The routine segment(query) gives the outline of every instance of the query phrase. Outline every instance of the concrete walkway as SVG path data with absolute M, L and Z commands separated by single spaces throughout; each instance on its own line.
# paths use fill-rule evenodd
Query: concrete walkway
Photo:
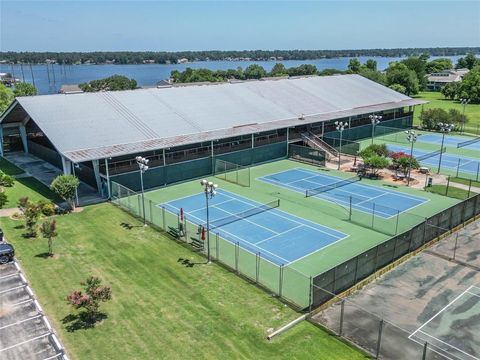
M 49 187 L 53 180 L 59 175 L 63 174 L 63 171 L 51 164 L 31 154 L 21 152 L 5 153 L 5 158 L 12 163 L 26 172 L 26 175 L 22 174 L 18 175 L 23 177 L 28 176 L 32 176 L 44 184 Z M 98 192 L 93 187 L 81 181 L 78 189 L 79 201 L 80 206 L 101 202 L 106 200 L 98 194 Z
M 0 209 L 0 217 L 9 217 L 20 211 L 19 208 L 3 208 L 5 209 Z

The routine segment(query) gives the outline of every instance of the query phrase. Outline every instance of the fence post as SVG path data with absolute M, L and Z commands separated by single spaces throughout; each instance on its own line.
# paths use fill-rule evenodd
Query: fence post
M 422 360 L 426 360 L 427 350 L 428 346 L 428 342 L 425 342 L 423 350 Z
M 166 207 L 162 206 L 162 226 L 164 231 L 166 231 L 166 223 L 165 212 L 165 208 Z
M 376 355 L 376 359 L 379 359 L 381 346 L 381 342 L 383 327 L 384 320 L 382 318 L 379 323 L 379 328 L 377 344 Z
M 480 160 L 477 164 L 476 180 L 477 182 L 479 181 L 480 165 Z
M 309 290 L 309 314 L 311 313 L 313 304 L 313 278 L 311 275 L 309 279 L 310 280 L 309 285 L 310 283 Z
M 255 255 L 256 266 L 256 270 L 255 281 L 257 283 L 259 282 L 259 278 L 260 264 L 260 252 L 257 252 Z
M 235 268 L 237 275 L 239 272 L 238 268 L 239 256 L 239 243 L 238 241 L 235 245 Z
M 344 307 L 345 301 L 346 300 L 342 299 L 341 304 L 340 322 L 339 332 L 339 336 L 341 337 L 343 333 L 344 314 Z
M 152 206 L 152 202 L 149 198 L 148 202 L 149 200 L 149 205 L 150 219 L 150 223 L 153 223 L 153 219 Z
M 458 161 L 456 175 L 456 177 L 458 177 L 459 171 L 461 160 L 459 157 Z
M 453 254 L 453 258 L 451 259 L 455 260 L 457 247 L 458 239 L 458 237 L 459 235 L 457 231 L 456 235 L 454 249 Z
M 216 256 L 216 260 L 219 261 L 219 235 L 220 234 L 216 233 L 216 239 L 215 237 L 216 246 L 215 250 Z
M 373 203 L 372 216 L 372 230 L 374 227 L 375 211 L 375 203 Z
M 352 217 L 352 196 L 350 196 L 349 203 L 349 221 L 351 221 Z
M 445 196 L 448 196 L 448 193 L 450 181 L 450 176 L 448 176 L 447 181 L 446 189 L 445 192 Z
M 282 297 L 282 293 L 283 279 L 283 269 L 284 265 L 282 264 L 279 269 L 279 294 L 278 292 L 279 297 Z
M 395 234 L 393 235 L 397 235 L 398 231 L 399 219 L 400 214 L 400 210 L 397 210 L 396 223 L 395 230 Z
M 467 199 L 470 197 L 472 182 L 471 178 L 469 181 L 469 186 L 467 195 Z

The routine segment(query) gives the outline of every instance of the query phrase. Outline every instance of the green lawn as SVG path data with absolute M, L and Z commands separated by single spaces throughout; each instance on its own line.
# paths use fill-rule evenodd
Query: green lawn
M 5 188 L 5 192 L 7 196 L 8 201 L 4 208 L 9 208 L 16 207 L 19 199 L 26 196 L 32 201 L 46 200 L 56 202 L 61 202 L 62 200 L 44 184 L 32 177 L 21 178 L 15 179 L 14 186 Z
M 467 179 L 454 177 L 450 177 L 450 181 L 466 185 L 480 188 L 480 181 L 475 181 Z
M 447 186 L 445 185 L 433 185 L 424 189 L 428 192 L 429 192 L 454 198 L 458 199 L 463 200 L 476 194 L 473 192 L 468 192 L 468 190 L 463 190 L 465 189 L 458 188 L 451 186 L 448 187 L 448 194 L 447 191 Z
M 423 106 L 424 109 L 433 108 L 442 108 L 446 110 L 453 108 L 463 112 L 463 106 L 458 101 L 454 101 L 443 98 L 445 97 L 439 92 L 420 92 L 415 98 L 421 99 L 429 101 L 429 103 L 424 105 Z M 466 131 L 473 134 L 480 135 L 480 104 L 468 104 L 465 109 L 465 113 L 470 121 L 466 125 Z M 419 125 L 420 123 L 419 118 L 421 111 L 422 106 L 418 106 L 415 112 L 414 120 L 414 124 Z
M 24 239 L 21 235 L 24 231 L 18 226 L 20 222 L 5 218 L 0 219 L 1 226 L 10 242 L 15 245 L 18 257 L 33 288 L 73 359 L 153 359 L 157 358 L 180 359 L 196 358 L 207 359 L 225 358 L 250 359 L 361 359 L 366 357 L 308 322 L 304 322 L 269 342 L 265 338 L 268 328 L 277 328 L 300 315 L 260 289 L 216 264 L 204 265 L 205 259 L 149 227 L 144 227 L 128 214 L 110 204 L 102 204 L 85 208 L 82 212 L 57 217 L 59 234 L 54 243 L 55 258 L 45 258 L 41 255 L 47 251 L 47 242 L 43 239 Z M 89 275 L 97 275 L 113 288 L 113 300 L 102 308 L 109 316 L 95 328 L 68 331 L 62 319 L 75 312 L 65 303 L 65 296 Z M 181 262 L 186 258 L 195 265 L 188 267 Z

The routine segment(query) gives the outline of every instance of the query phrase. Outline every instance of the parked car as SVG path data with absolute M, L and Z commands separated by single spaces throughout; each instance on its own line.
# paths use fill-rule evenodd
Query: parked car
M 0 264 L 5 264 L 11 261 L 13 261 L 15 252 L 13 246 L 7 243 L 0 243 Z

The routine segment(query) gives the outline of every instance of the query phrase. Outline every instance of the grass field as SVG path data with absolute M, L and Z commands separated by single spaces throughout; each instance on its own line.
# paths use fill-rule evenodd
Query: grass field
M 424 109 L 435 108 L 441 108 L 447 110 L 451 108 L 456 109 L 463 112 L 463 106 L 458 101 L 454 101 L 443 98 L 445 97 L 439 92 L 420 92 L 415 98 L 429 101 L 429 103 L 424 105 L 423 106 Z M 473 134 L 480 135 L 480 104 L 468 104 L 465 109 L 465 113 L 470 121 L 466 125 L 466 131 Z M 422 105 L 415 110 L 414 122 L 415 126 L 420 124 L 419 118 L 421 111 Z
M 259 359 L 273 358 L 294 359 L 363 359 L 363 355 L 310 323 L 304 322 L 270 342 L 265 339 L 268 328 L 277 328 L 300 315 L 262 290 L 215 264 L 205 265 L 205 259 L 149 227 L 145 227 L 131 216 L 109 203 L 86 207 L 83 212 L 57 217 L 59 234 L 54 243 L 55 258 L 46 258 L 42 255 L 47 249 L 46 239 L 23 239 L 19 221 L 1 218 L 1 225 L 7 237 L 16 246 L 17 256 L 42 304 L 73 359 L 152 359 L 156 358 L 175 359 L 195 358 L 210 359 L 218 358 Z M 93 329 L 66 330 L 70 322 L 64 323 L 64 319 L 73 312 L 64 299 L 71 290 L 79 287 L 79 282 L 90 275 L 99 276 L 112 287 L 113 300 L 102 308 L 109 316 Z M 189 268 L 182 264 L 181 259 L 187 259 L 195 265 Z
M 472 196 L 476 194 L 477 193 L 471 192 L 467 190 L 450 186 L 447 189 L 447 185 L 433 185 L 425 188 L 425 191 L 438 194 L 443 195 L 462 200 Z

